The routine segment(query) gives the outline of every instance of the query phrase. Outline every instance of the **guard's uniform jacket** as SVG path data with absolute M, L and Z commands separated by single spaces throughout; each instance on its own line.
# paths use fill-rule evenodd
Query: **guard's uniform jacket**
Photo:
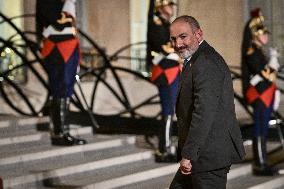
M 252 46 L 248 49 L 246 57 L 246 62 L 249 69 L 250 75 L 250 83 L 246 93 L 247 103 L 252 104 L 258 101 L 262 103 L 267 107 L 270 106 L 273 101 L 275 90 L 276 92 L 276 87 L 275 82 L 271 81 L 263 76 L 261 73 L 264 69 L 265 70 L 268 65 L 268 61 L 262 49 L 258 47 L 254 44 L 252 44 Z
M 152 64 L 152 75 L 151 79 L 155 84 L 160 85 L 170 85 L 177 77 L 179 73 L 179 64 L 178 62 L 179 58 L 177 54 L 175 54 L 173 49 L 171 46 L 169 39 L 170 39 L 170 35 L 169 31 L 170 23 L 161 17 L 159 15 L 155 14 L 152 19 L 149 20 L 148 27 L 147 41 L 148 49 L 148 59 Z

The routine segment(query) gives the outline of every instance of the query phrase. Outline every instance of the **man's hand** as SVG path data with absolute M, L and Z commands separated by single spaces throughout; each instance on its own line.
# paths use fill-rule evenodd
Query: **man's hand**
M 191 174 L 192 165 L 190 161 L 190 160 L 183 158 L 182 159 L 180 162 L 180 169 L 182 174 L 187 175 Z

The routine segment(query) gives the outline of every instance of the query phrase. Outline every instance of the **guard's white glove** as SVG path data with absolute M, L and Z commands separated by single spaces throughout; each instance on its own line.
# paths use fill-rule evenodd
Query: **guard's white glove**
M 169 53 L 171 54 L 168 54 L 166 58 L 172 60 L 179 61 L 180 58 L 179 58 L 178 54 L 174 53 Z
M 152 63 L 155 65 L 157 65 L 163 60 L 165 56 L 161 53 L 159 54 L 154 56 L 153 60 L 152 58 Z
M 277 71 L 278 71 L 279 67 L 280 67 L 279 63 L 278 58 L 280 55 L 276 48 L 270 47 L 269 50 L 270 59 L 269 60 L 268 66 Z
M 256 75 L 255 75 L 250 79 L 250 83 L 252 86 L 256 86 L 259 82 L 263 81 L 263 78 L 258 74 Z
M 275 91 L 274 99 L 273 110 L 275 110 L 275 111 L 279 108 L 281 97 L 281 92 L 278 90 Z

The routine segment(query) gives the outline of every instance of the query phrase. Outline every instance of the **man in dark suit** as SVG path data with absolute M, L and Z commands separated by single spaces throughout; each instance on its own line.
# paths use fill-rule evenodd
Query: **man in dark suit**
M 226 188 L 227 174 L 232 163 L 240 162 L 244 157 L 245 154 L 240 130 L 236 120 L 232 82 L 230 71 L 221 55 L 212 48 L 203 38 L 203 34 L 198 22 L 194 17 L 188 16 L 182 16 L 175 19 L 171 25 L 170 30 L 171 41 L 173 46 L 180 57 L 184 59 L 184 63 L 179 86 L 176 107 L 179 143 L 178 151 L 180 166 L 171 184 L 170 189 L 180 189 L 184 188 L 203 189 L 222 189 Z

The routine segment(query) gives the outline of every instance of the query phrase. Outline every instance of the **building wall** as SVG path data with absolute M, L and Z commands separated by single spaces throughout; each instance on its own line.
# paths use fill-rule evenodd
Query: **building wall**
M 195 0 L 179 0 L 178 15 L 183 15 L 185 14 L 194 16 L 200 23 L 201 27 L 203 28 L 204 36 L 205 40 L 209 42 L 215 49 L 221 53 L 229 65 L 234 65 L 236 66 L 240 64 L 240 49 L 244 24 L 243 13 L 243 5 L 242 0 L 209 0 L 205 1 Z
M 85 13 L 84 14 L 86 23 L 85 21 L 83 28 L 89 35 L 95 39 L 98 44 L 106 49 L 108 54 L 112 54 L 117 50 L 124 45 L 128 45 L 130 42 L 130 13 L 129 0 L 121 0 L 117 1 L 111 0 L 85 0 L 84 9 Z

